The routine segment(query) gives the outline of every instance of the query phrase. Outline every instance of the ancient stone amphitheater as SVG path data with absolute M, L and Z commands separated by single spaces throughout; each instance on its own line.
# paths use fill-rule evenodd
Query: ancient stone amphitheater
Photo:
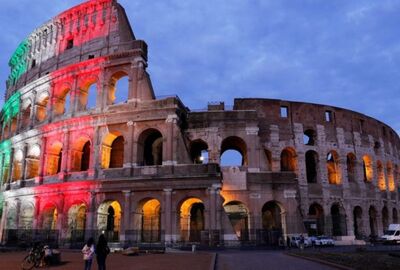
M 9 62 L 11 72 L 7 82 L 6 98 L 1 114 L 0 174 L 2 182 L 3 204 L 0 228 L 0 238 L 3 243 L 25 243 L 37 239 L 65 246 L 79 244 L 89 237 L 104 233 L 109 241 L 126 245 L 154 244 L 251 245 L 273 246 L 291 234 L 329 235 L 344 243 L 351 243 L 370 235 L 381 235 L 389 223 L 399 223 L 399 163 L 400 139 L 393 129 L 380 121 L 356 112 L 331 106 L 271 99 L 235 99 L 233 108 L 224 107 L 224 103 L 210 103 L 204 111 L 191 111 L 176 97 L 156 98 L 147 71 L 147 44 L 135 38 L 124 10 L 115 0 L 92 0 L 65 11 L 33 31 L 16 50 Z M 223 161 L 225 153 L 236 153 L 242 160 L 237 164 L 224 166 Z

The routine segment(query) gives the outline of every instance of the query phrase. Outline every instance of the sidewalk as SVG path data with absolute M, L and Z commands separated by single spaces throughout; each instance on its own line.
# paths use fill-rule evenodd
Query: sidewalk
M 137 256 L 127 256 L 117 253 L 109 255 L 107 259 L 107 269 L 118 270 L 126 269 L 143 270 L 188 270 L 212 270 L 214 259 L 214 253 L 198 252 L 193 253 L 174 251 L 163 254 L 141 254 Z M 67 250 L 61 250 L 62 265 L 40 268 L 38 269 L 56 269 L 75 270 L 83 268 L 83 260 L 80 252 Z M 0 269 L 9 270 L 19 270 L 21 261 L 28 252 L 4 252 L 0 254 Z M 95 259 L 92 266 L 92 270 L 97 270 L 97 264 Z

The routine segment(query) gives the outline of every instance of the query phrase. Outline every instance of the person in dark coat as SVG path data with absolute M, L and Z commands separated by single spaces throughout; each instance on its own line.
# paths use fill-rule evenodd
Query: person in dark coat
M 96 257 L 98 266 L 98 270 L 106 270 L 106 260 L 107 256 L 110 252 L 110 250 L 107 244 L 107 241 L 104 235 L 102 233 L 99 237 L 97 245 L 95 250 L 96 254 Z

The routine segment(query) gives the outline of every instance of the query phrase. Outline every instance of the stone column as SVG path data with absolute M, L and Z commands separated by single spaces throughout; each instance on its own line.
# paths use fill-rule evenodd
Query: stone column
M 95 233 L 94 232 L 95 228 L 94 227 L 94 219 L 96 208 L 96 194 L 94 191 L 90 191 L 89 194 L 89 201 L 88 210 L 86 214 L 85 234 L 85 238 L 94 237 Z
M 7 229 L 6 225 L 7 217 L 8 207 L 8 203 L 5 201 L 3 201 L 3 209 L 0 224 L 0 243 L 3 244 L 4 244 L 6 239 L 5 238 L 5 230 Z
M 260 163 L 259 153 L 260 151 L 259 147 L 258 134 L 259 128 L 257 127 L 247 127 L 246 130 L 246 134 L 248 139 L 247 142 L 248 143 L 247 148 L 248 169 L 252 172 L 257 172 L 259 171 Z
M 133 121 L 129 121 L 127 122 L 128 130 L 128 136 L 125 140 L 126 145 L 125 143 L 126 148 L 124 151 L 124 159 L 123 166 L 124 168 L 128 168 L 132 167 L 132 153 L 133 139 L 132 134 L 133 136 L 134 123 Z
M 92 158 L 90 165 L 91 170 L 93 170 L 93 177 L 96 178 L 98 177 L 99 170 L 101 169 L 101 162 L 100 155 L 102 146 L 101 144 L 100 131 L 100 127 L 98 126 L 96 126 L 94 131 L 93 142 L 93 146 L 92 148 L 94 152 L 92 156 L 93 156 L 93 160 Z
M 65 197 L 63 193 L 59 193 L 58 198 L 59 198 L 59 202 L 58 204 L 59 208 L 57 209 L 58 211 L 58 215 L 56 225 L 57 231 L 58 229 L 59 238 L 59 242 L 63 240 L 66 236 L 66 232 L 68 228 L 67 229 L 68 224 L 64 228 L 64 224 L 69 222 L 65 222 L 64 203 L 64 197 Z
M 34 89 L 32 92 L 33 96 L 34 96 L 31 104 L 30 121 L 29 125 L 29 129 L 32 129 L 36 122 L 36 99 L 37 93 Z
M 40 157 L 39 178 L 38 176 L 35 180 L 35 184 L 38 185 L 42 184 L 43 182 L 43 178 L 45 174 L 46 160 L 46 149 L 47 137 L 42 137 L 41 147 L 40 152 Z
M 21 201 L 20 199 L 16 199 L 16 220 L 15 225 L 16 223 L 16 229 L 18 230 L 20 227 L 20 219 L 21 205 Z
M 38 196 L 34 196 L 35 205 L 34 208 L 34 215 L 33 224 L 32 226 L 33 230 L 37 230 L 39 229 L 40 209 L 40 197 Z
M 65 181 L 67 174 L 69 170 L 69 156 L 70 151 L 69 142 L 69 131 L 66 129 L 62 131 L 64 132 L 63 136 L 62 157 L 61 166 L 60 170 L 59 179 Z
M 78 77 L 79 76 L 75 75 L 73 77 L 73 87 L 70 91 L 70 103 L 69 110 L 72 116 L 76 115 L 75 114 L 78 110 L 78 105 L 80 93 L 80 89 L 78 87 Z M 69 111 L 64 112 L 67 114 L 68 112 Z
M 128 239 L 127 234 L 130 228 L 130 223 L 131 203 L 131 194 L 132 194 L 130 190 L 122 190 L 122 192 L 124 196 L 123 218 L 123 224 L 122 222 L 123 228 L 121 228 L 120 240 L 123 241 L 127 241 Z
M 172 207 L 172 199 L 171 197 L 172 193 L 172 189 L 163 189 L 164 201 L 164 212 L 163 225 L 162 230 L 164 230 L 164 236 L 165 240 L 164 240 L 166 244 L 170 244 L 172 240 L 172 211 L 171 213 Z
M 26 161 L 28 150 L 28 146 L 25 142 L 23 149 L 22 166 L 22 174 L 21 179 L 24 180 L 26 179 L 26 172 L 27 168 L 26 167 L 27 162 Z
M 168 116 L 166 120 L 167 131 L 166 138 L 164 138 L 164 141 L 166 141 L 165 146 L 163 144 L 163 160 L 162 165 L 175 165 L 176 163 L 176 149 L 174 144 L 175 134 L 175 126 L 178 120 L 178 116 L 176 114 L 168 115 Z
M 12 146 L 11 148 L 10 157 L 9 172 L 8 179 L 8 183 L 10 184 L 12 183 L 13 175 L 13 171 L 14 169 L 13 170 L 14 165 L 13 167 L 14 159 L 14 152 L 15 150 Z

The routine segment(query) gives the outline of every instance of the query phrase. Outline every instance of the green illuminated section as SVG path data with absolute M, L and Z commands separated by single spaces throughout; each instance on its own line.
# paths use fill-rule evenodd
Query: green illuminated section
M 11 147 L 11 142 L 10 140 L 6 140 L 0 143 L 0 161 L 2 165 L 2 168 L 0 169 L 1 173 L 1 179 L 4 184 L 6 180 L 7 180 L 9 172 L 10 165 Z
M 30 44 L 28 40 L 24 40 L 18 47 L 12 56 L 8 63 L 11 69 L 11 72 L 8 78 L 7 84 L 8 86 L 13 85 L 17 82 L 20 77 L 27 71 L 27 60 L 26 62 L 27 55 L 28 49 L 29 51 Z
M 20 107 L 20 96 L 21 96 L 20 92 L 16 92 L 7 100 L 2 110 L 3 120 L 3 124 L 7 123 L 12 118 L 19 113 Z

